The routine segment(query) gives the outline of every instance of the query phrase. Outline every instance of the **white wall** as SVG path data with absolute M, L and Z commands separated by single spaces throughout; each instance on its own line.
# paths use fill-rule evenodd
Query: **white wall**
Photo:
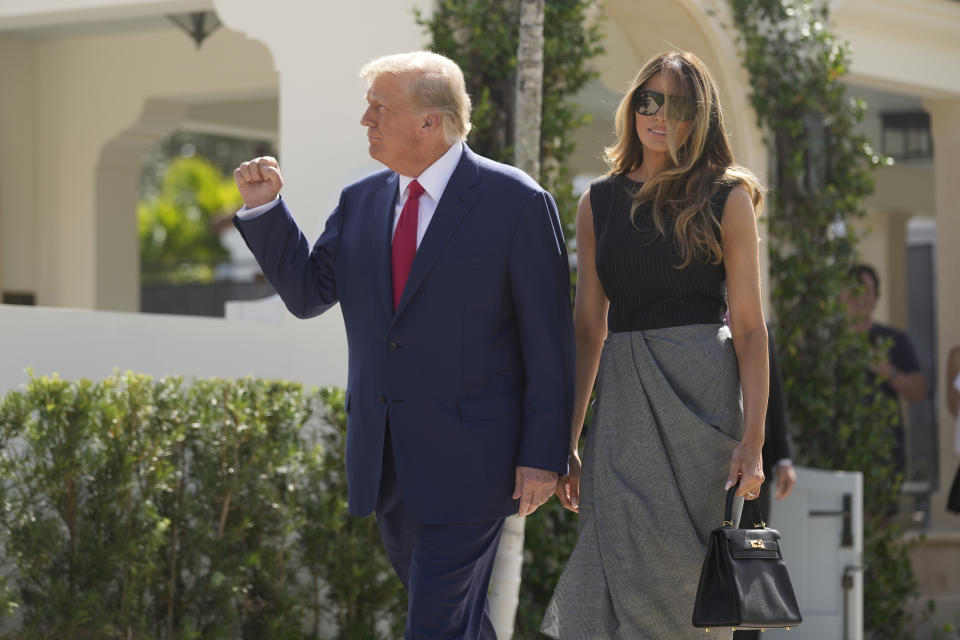
M 280 76 L 280 139 L 281 167 L 285 180 L 284 195 L 304 230 L 310 235 L 318 233 L 337 202 L 342 186 L 382 166 L 369 157 L 367 140 L 360 119 L 365 108 L 365 87 L 358 76 L 360 66 L 376 56 L 422 48 L 426 41 L 423 30 L 414 23 L 413 7 L 418 7 L 428 15 L 432 7 L 431 0 L 415 0 L 339 3 L 276 0 L 269 5 L 253 0 L 215 0 L 216 10 L 226 25 L 264 44 L 273 57 Z
M 137 179 L 144 149 L 188 118 L 188 105 L 210 101 L 277 97 L 277 76 L 270 53 L 260 44 L 222 27 L 197 50 L 187 35 L 161 23 L 160 28 L 102 35 L 47 38 L 0 37 L 0 52 L 4 61 L 0 74 L 3 86 L 14 88 L 0 95 L 0 203 L 0 283 L 5 289 L 35 291 L 40 305 L 137 310 L 138 276 L 136 217 Z
M 833 0 L 832 18 L 838 38 L 850 44 L 852 51 L 850 82 L 860 85 L 904 94 L 935 98 L 954 96 L 960 91 L 960 66 L 957 62 L 960 51 L 957 36 L 960 31 L 960 5 L 952 0 Z
M 43 176 L 38 195 L 38 211 L 45 231 L 39 242 L 54 249 L 46 252 L 40 275 L 39 303 L 70 307 L 136 309 L 105 297 L 119 286 L 136 292 L 136 224 L 135 220 L 137 152 L 119 160 L 102 155 L 108 144 L 136 126 L 149 99 L 162 98 L 175 103 L 224 94 L 253 93 L 273 94 L 276 90 L 276 75 L 270 55 L 264 47 L 228 30 L 217 31 L 199 52 L 185 35 L 172 29 L 101 37 L 60 39 L 41 44 L 38 54 L 38 175 Z M 128 169 L 113 181 L 101 182 L 99 194 L 96 171 L 111 166 Z M 111 190 L 130 191 L 121 203 L 103 199 Z M 113 280 L 111 275 L 133 273 L 124 283 Z M 140 150 L 152 141 L 144 136 Z
M 130 20 L 167 14 L 206 10 L 212 8 L 212 0 L 3 0 L 0 4 L 0 29 L 17 29 L 47 27 L 58 27 L 65 24 L 99 23 L 114 20 Z
M 187 36 L 166 21 L 162 14 L 189 8 L 213 8 L 211 2 L 33 0 L 0 6 L 0 33 L 9 34 L 2 45 L 4 86 L 23 88 L 0 98 L 0 119 L 11 143 L 0 145 L 0 167 L 15 167 L 0 175 L 0 286 L 36 291 L 38 304 L 61 307 L 137 310 L 135 179 L 142 149 L 164 134 L 199 117 L 209 122 L 203 104 L 280 98 L 280 148 L 287 185 L 284 193 L 308 234 L 318 233 L 335 202 L 341 186 L 380 166 L 369 158 L 360 117 L 364 108 L 364 88 L 356 73 L 364 62 L 377 55 L 422 47 L 425 33 L 414 23 L 414 5 L 429 13 L 431 1 L 336 4 L 283 0 L 267 5 L 257 0 L 229 0 L 216 7 L 224 24 L 197 49 Z M 108 21 L 100 31 L 83 26 L 95 19 Z
M 0 305 L 0 394 L 28 381 L 26 368 L 31 367 L 35 375 L 48 375 L 55 372 L 65 379 L 102 379 L 117 370 L 138 372 L 155 376 L 174 375 L 236 378 L 248 375 L 297 381 L 310 386 L 335 385 L 345 387 L 347 362 L 344 331 L 338 306 L 316 319 L 303 321 L 287 316 L 278 321 L 249 322 L 164 315 L 21 307 Z

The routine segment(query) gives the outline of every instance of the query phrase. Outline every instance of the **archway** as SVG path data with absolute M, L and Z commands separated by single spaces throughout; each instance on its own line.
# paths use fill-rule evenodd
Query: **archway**
M 106 309 L 140 310 L 140 268 L 136 211 L 141 196 L 138 187 L 145 152 L 151 146 L 175 131 L 189 131 L 220 134 L 243 138 L 269 140 L 275 147 L 277 135 L 277 98 L 275 92 L 266 91 L 259 93 L 205 95 L 192 97 L 179 96 L 176 100 L 152 98 L 145 101 L 143 110 L 136 123 L 105 144 L 101 151 L 95 174 L 96 308 Z

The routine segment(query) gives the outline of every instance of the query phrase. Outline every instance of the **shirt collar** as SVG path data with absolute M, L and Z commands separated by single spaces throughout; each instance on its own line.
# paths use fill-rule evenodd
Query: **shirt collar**
M 463 150 L 463 145 L 462 141 L 457 141 L 438 159 L 416 178 L 427 195 L 435 202 L 439 201 L 462 156 Z M 406 176 L 399 175 L 399 187 L 401 196 L 406 193 L 407 188 L 414 178 Z

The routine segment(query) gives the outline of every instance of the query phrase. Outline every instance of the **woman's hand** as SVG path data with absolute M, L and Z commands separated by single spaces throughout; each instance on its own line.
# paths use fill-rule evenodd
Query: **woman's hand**
M 579 497 L 581 474 L 581 470 L 582 466 L 578 451 L 575 450 L 570 453 L 568 474 L 559 476 L 555 492 L 564 507 L 572 512 L 579 513 Z
M 743 497 L 748 500 L 752 500 L 758 497 L 764 478 L 762 467 L 762 460 L 761 447 L 746 443 L 742 443 L 734 449 L 730 466 L 730 472 L 725 490 L 735 485 L 739 479 L 740 483 L 735 495 Z

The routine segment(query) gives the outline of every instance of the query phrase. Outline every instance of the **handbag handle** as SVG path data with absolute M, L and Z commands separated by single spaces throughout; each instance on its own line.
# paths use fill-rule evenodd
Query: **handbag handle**
M 733 527 L 732 512 L 735 493 L 740 484 L 739 481 L 727 491 L 723 526 Z M 766 524 L 763 520 L 763 515 L 756 499 L 745 502 L 751 505 L 754 517 L 754 526 L 757 528 L 766 528 Z

